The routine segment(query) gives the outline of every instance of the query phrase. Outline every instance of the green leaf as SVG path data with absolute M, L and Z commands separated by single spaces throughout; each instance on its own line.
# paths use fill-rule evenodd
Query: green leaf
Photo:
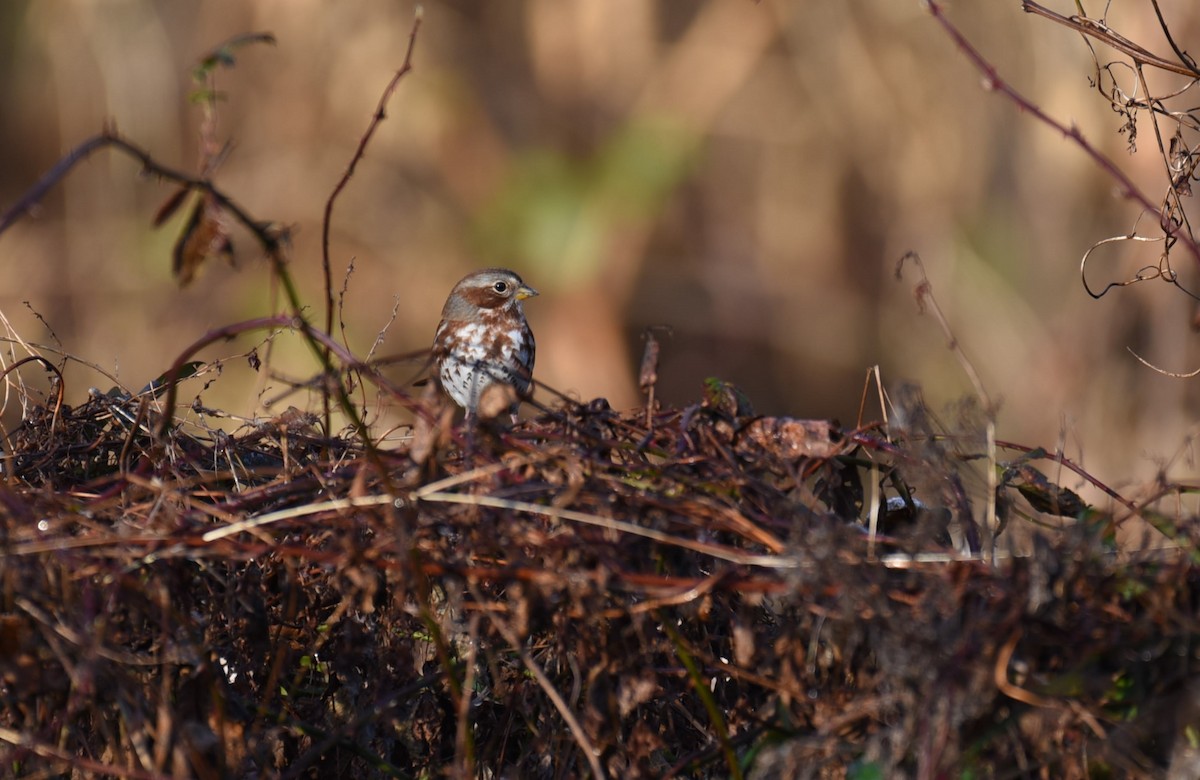
M 218 101 L 226 100 L 226 93 L 213 89 L 205 87 L 200 87 L 188 94 L 188 101 L 193 104 L 214 103 Z M 204 81 L 203 77 L 196 77 L 197 70 L 193 75 L 197 81 Z
M 220 44 L 200 59 L 193 71 L 193 79 L 199 82 L 205 82 L 212 72 L 221 67 L 232 68 L 236 63 L 235 52 L 244 46 L 257 43 L 275 44 L 276 40 L 272 33 L 244 33 L 235 36 Z
M 846 776 L 848 780 L 883 780 L 886 776 L 883 767 L 875 762 L 856 762 L 848 768 Z

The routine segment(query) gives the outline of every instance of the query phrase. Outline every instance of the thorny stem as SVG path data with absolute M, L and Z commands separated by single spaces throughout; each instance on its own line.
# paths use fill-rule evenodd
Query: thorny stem
M 322 227 L 322 259 L 326 299 L 325 314 L 325 332 L 333 333 L 334 299 L 330 252 L 330 236 L 333 206 L 335 202 L 354 174 L 358 163 L 364 157 L 367 146 L 379 126 L 386 117 L 386 106 L 401 80 L 412 68 L 412 58 L 418 34 L 423 18 L 423 8 L 418 4 L 403 63 L 386 87 L 379 100 L 375 111 L 365 132 L 359 141 L 358 146 L 341 178 L 332 191 L 325 205 Z M 327 430 L 330 424 L 330 409 L 326 395 L 324 414 Z
M 144 172 L 176 183 L 187 188 L 205 193 L 251 232 L 270 260 L 274 271 L 280 280 L 292 311 L 302 320 L 302 306 L 295 285 L 287 272 L 283 249 L 285 234 L 265 223 L 255 220 L 230 197 L 214 186 L 210 179 L 192 175 L 159 163 L 147 151 L 123 138 L 114 129 L 106 129 L 101 133 L 81 143 L 67 154 L 12 206 L 0 216 L 0 235 L 21 217 L 31 211 L 70 170 L 97 150 L 111 146 L 140 161 Z M 165 404 L 164 427 L 169 424 L 176 394 L 178 371 L 192 352 L 178 359 L 164 378 L 170 385 Z M 315 349 L 319 357 L 324 356 L 323 370 L 333 371 L 326 351 Z M 357 422 L 357 415 L 352 408 L 346 412 Z M 203 340 L 206 345 L 212 340 Z
M 1076 126 L 1067 126 L 1047 114 L 1000 77 L 996 69 L 947 17 L 939 3 L 934 0 L 923 0 L 923 4 L 960 50 L 983 75 L 986 89 L 999 92 L 1008 98 L 1019 108 L 1074 142 L 1103 170 L 1117 182 L 1121 196 L 1134 201 L 1146 211 L 1155 215 L 1168 241 L 1175 239 L 1182 241 L 1194 258 L 1200 263 L 1200 247 L 1187 232 L 1172 224 L 1168 216 L 1151 201 L 1116 164 L 1090 143 Z M 1137 60 L 1174 72 L 1192 76 L 1196 75 L 1191 69 L 1185 70 L 1119 38 L 1114 38 L 1112 33 L 1053 13 L 1029 0 L 1022 0 L 1025 10 L 1047 17 L 1099 38 Z
M 148 152 L 123 138 L 114 129 L 106 129 L 101 133 L 83 142 L 68 153 L 12 206 L 0 215 L 0 235 L 23 216 L 33 210 L 53 187 L 77 164 L 99 149 L 110 146 L 119 149 L 140 162 L 145 173 L 152 174 L 209 195 L 223 209 L 230 213 L 249 230 L 272 258 L 282 260 L 280 255 L 283 236 L 267 223 L 258 222 L 251 217 L 230 197 L 216 188 L 208 178 L 195 176 L 156 162 Z
M 192 175 L 159 163 L 145 150 L 122 137 L 114 129 L 106 129 L 101 133 L 83 142 L 68 153 L 12 206 L 0 215 L 0 235 L 33 209 L 70 170 L 99 149 L 112 147 L 140 161 L 144 172 L 206 194 L 251 232 L 270 260 L 273 272 L 281 282 L 292 316 L 266 317 L 256 327 L 243 323 L 211 332 L 178 358 L 164 377 L 169 387 L 164 403 L 164 415 L 160 435 L 166 432 L 172 419 L 180 370 L 185 362 L 200 348 L 215 341 L 257 327 L 283 326 L 295 320 L 296 326 L 320 363 L 323 374 L 328 377 L 337 377 L 331 354 L 356 362 L 347 350 L 330 348 L 334 341 L 310 326 L 303 313 L 304 308 L 283 254 L 286 232 L 254 219 L 228 195 L 220 190 L 206 177 Z M 341 381 L 332 382 L 340 406 L 370 454 L 375 449 L 362 418 Z

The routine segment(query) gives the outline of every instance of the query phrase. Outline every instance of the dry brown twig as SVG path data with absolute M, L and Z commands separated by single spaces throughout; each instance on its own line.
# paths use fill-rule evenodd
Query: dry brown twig
M 488 619 L 508 644 L 511 650 L 517 653 L 522 663 L 543 690 L 563 719 L 588 764 L 594 778 L 602 780 L 607 776 L 599 762 L 598 751 L 587 736 L 571 709 L 545 672 L 531 655 L 522 640 L 500 616 L 493 614 Z M 475 585 L 471 585 L 470 589 L 477 601 L 483 604 L 486 600 Z
M 423 7 L 418 4 L 415 9 L 413 22 L 403 62 L 386 86 L 379 99 L 376 109 L 343 174 L 335 186 L 326 202 L 322 223 L 322 265 L 324 277 L 325 303 L 325 332 L 333 333 L 334 299 L 332 269 L 330 253 L 330 236 L 333 208 L 338 197 L 349 183 L 375 132 L 386 117 L 386 107 L 402 78 L 412 70 L 412 59 L 424 14 Z M 328 430 L 330 417 L 329 399 L 324 397 L 324 416 Z

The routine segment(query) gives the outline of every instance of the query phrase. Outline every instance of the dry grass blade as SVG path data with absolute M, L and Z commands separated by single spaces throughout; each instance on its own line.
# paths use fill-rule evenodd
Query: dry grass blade
M 674 536 L 649 528 L 645 528 L 629 522 L 548 506 L 487 496 L 439 492 L 423 494 L 420 500 L 425 503 L 448 503 L 497 508 L 590 525 L 652 540 L 705 554 L 714 558 L 737 564 L 774 569 L 791 569 L 800 565 L 796 558 L 785 556 L 741 554 L 718 546 Z

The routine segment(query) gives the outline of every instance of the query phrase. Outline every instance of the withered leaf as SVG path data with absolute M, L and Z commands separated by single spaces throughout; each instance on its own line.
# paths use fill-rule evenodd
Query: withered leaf
M 191 192 L 190 188 L 183 187 L 178 189 L 169 196 L 163 203 L 156 212 L 152 221 L 152 227 L 159 227 L 173 216 L 183 204 L 187 197 Z
M 139 396 L 148 394 L 158 398 L 169 386 L 168 375 L 164 373 L 150 382 L 138 392 Z M 190 361 L 180 366 L 174 378 L 174 383 L 195 375 L 206 364 L 202 361 Z
M 1075 493 L 1069 489 L 1053 483 L 1040 471 L 1026 462 L 1005 470 L 1003 484 L 1016 488 L 1036 510 L 1043 513 L 1066 517 L 1077 517 L 1090 507 Z
M 232 244 L 226 229 L 223 211 L 212 197 L 206 195 L 195 206 L 182 233 L 173 250 L 173 270 L 180 287 L 189 285 L 203 263 L 213 256 L 220 256 L 230 260 L 232 253 Z
M 805 457 L 823 459 L 833 457 L 840 452 L 842 444 L 839 427 L 832 421 L 798 419 L 783 417 L 763 417 L 750 422 L 743 430 L 738 449 L 744 452 L 748 445 L 752 445 L 780 459 L 791 460 Z
M 639 387 L 643 392 L 647 392 L 656 385 L 658 378 L 658 370 L 660 350 L 659 342 L 651 331 L 647 330 L 644 335 L 646 342 L 640 367 L 639 376 Z

